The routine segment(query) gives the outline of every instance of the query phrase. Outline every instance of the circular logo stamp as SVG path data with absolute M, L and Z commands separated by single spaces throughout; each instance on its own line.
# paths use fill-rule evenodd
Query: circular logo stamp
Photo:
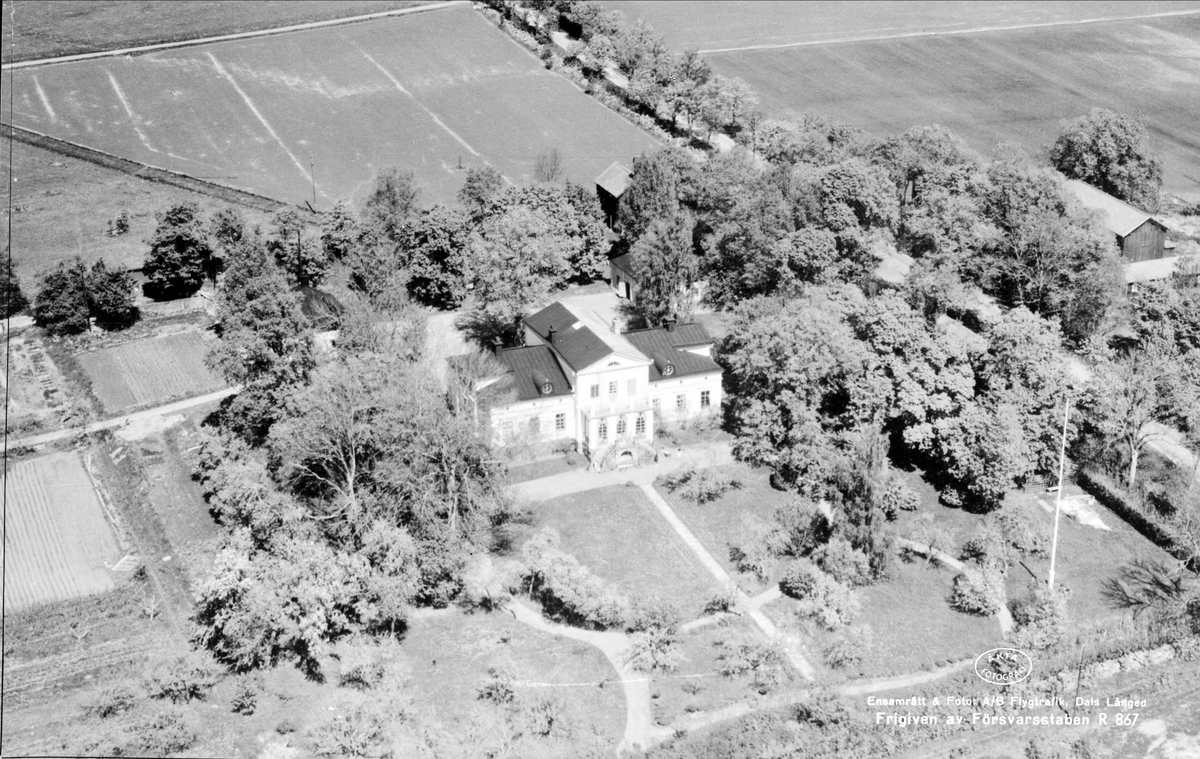
M 1028 678 L 1032 670 L 1032 660 L 1030 656 L 1021 650 L 1013 648 L 996 648 L 979 655 L 975 661 L 974 668 L 976 675 L 986 682 L 998 685 L 1006 685 L 1020 682 Z

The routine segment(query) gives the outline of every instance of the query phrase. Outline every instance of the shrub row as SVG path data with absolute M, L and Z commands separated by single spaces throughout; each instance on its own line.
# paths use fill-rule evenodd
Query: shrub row
M 1098 472 L 1082 469 L 1077 475 L 1076 480 L 1079 485 L 1106 507 L 1115 513 L 1142 535 L 1180 560 L 1188 560 L 1186 553 L 1179 549 L 1169 535 L 1158 522 L 1129 501 L 1123 489 L 1109 478 Z

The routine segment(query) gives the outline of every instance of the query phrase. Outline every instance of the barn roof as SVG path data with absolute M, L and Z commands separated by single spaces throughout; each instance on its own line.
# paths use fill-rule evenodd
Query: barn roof
M 1148 221 L 1158 222 L 1145 212 L 1080 180 L 1066 180 L 1066 187 L 1085 207 L 1101 213 L 1107 226 L 1116 235 L 1125 237 Z
M 595 180 L 596 184 L 613 196 L 619 198 L 628 188 L 632 171 L 615 161 L 610 165 Z
M 627 252 L 610 259 L 610 263 L 628 273 L 632 274 L 633 272 L 631 253 Z
M 572 392 L 569 381 L 563 372 L 550 347 L 545 345 L 530 346 L 501 349 L 497 354 L 497 359 L 510 370 L 518 401 L 524 401 L 568 395 Z M 543 393 L 544 384 L 549 384 L 552 389 L 550 393 Z
M 682 324 L 670 329 L 660 327 L 627 332 L 624 336 L 644 355 L 652 361 L 649 369 L 651 383 L 663 379 L 662 368 L 669 363 L 675 367 L 672 376 L 679 377 L 720 371 L 720 367 L 710 357 L 689 352 L 684 348 L 712 344 L 712 339 L 701 324 Z

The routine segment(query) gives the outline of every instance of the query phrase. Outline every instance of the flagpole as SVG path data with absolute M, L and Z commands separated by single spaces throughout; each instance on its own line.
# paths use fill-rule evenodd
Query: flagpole
M 1056 558 L 1063 487 L 1065 464 L 1065 453 L 1070 405 L 1070 399 L 1068 394 L 1065 401 L 1063 431 L 1061 440 L 1059 470 L 1052 545 L 1048 578 L 1048 587 L 1053 593 L 1055 580 Z

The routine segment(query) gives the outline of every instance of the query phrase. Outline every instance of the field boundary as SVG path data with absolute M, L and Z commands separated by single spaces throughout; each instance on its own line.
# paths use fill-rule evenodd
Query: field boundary
M 447 0 L 442 2 L 421 6 L 383 11 L 375 13 L 250 31 L 200 38 L 174 40 L 117 49 L 22 61 L 15 61 L 3 64 L 0 69 L 6 71 L 15 69 L 74 62 L 98 58 L 137 54 L 160 50 L 283 34 L 298 31 L 350 24 L 394 16 L 436 10 L 466 4 L 466 0 Z
M 312 222 L 320 215 L 311 213 L 305 206 L 297 206 L 245 191 L 195 178 L 191 176 L 141 163 L 8 123 L 3 123 L 10 138 L 25 144 L 123 173 L 138 178 L 209 196 L 225 202 L 272 214 L 282 210 L 298 210 Z

